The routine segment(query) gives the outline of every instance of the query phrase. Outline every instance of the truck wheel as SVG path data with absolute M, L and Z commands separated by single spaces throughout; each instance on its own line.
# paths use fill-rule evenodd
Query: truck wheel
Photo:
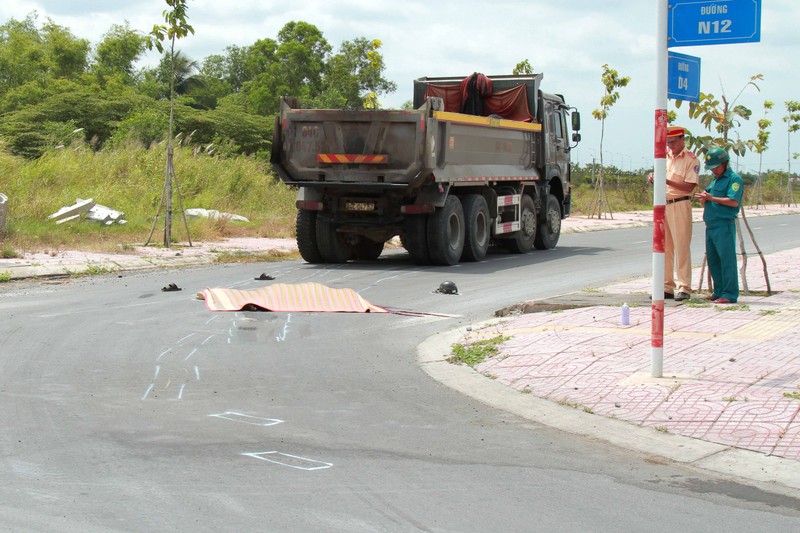
M 490 217 L 487 203 L 484 197 L 479 194 L 470 194 L 465 197 L 463 203 L 465 226 L 464 248 L 461 258 L 466 261 L 482 261 L 486 257 L 490 241 Z
M 520 210 L 520 230 L 516 232 L 513 238 L 503 241 L 507 248 L 513 253 L 528 253 L 533 249 L 535 240 L 537 236 L 537 218 L 533 199 L 528 195 L 523 195 L 521 199 Z
M 324 262 L 317 243 L 317 212 L 300 209 L 297 214 L 296 221 L 296 241 L 301 257 L 307 262 L 313 264 L 318 264 Z
M 403 221 L 403 226 L 404 234 L 402 240 L 404 246 L 415 263 L 422 266 L 431 265 L 431 259 L 428 250 L 427 225 L 429 216 L 424 213 L 419 215 L 406 215 Z
M 376 242 L 366 238 L 367 237 L 361 237 L 357 243 L 353 247 L 353 254 L 356 260 L 372 261 L 376 260 L 381 254 L 384 248 L 384 242 Z
M 344 241 L 344 236 L 336 231 L 336 225 L 329 219 L 322 217 L 318 217 L 316 234 L 319 251 L 325 263 L 346 263 L 353 255 L 353 251 L 351 246 Z
M 561 226 L 561 213 L 559 201 L 553 194 L 547 196 L 547 200 L 543 223 L 539 227 L 534 244 L 537 249 L 542 250 L 555 248 L 560 236 Z
M 429 216 L 428 227 L 428 248 L 433 265 L 449 266 L 459 263 L 464 247 L 465 227 L 463 207 L 458 197 L 452 195 L 447 197 L 442 208 L 437 209 L 435 213 Z

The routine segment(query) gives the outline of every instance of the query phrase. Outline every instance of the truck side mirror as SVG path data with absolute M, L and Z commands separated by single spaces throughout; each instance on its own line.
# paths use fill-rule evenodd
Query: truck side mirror
M 578 143 L 581 141 L 581 134 L 579 133 L 573 133 L 572 137 L 572 141 L 577 144 Z
M 577 111 L 573 111 L 571 114 L 571 122 L 572 130 L 576 132 L 580 130 L 580 113 Z

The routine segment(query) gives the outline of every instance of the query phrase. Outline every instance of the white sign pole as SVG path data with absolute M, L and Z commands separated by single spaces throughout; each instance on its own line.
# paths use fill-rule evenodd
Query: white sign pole
M 664 227 L 666 192 L 666 155 L 668 68 L 668 0 L 658 0 L 656 48 L 657 52 L 656 71 L 656 102 L 654 132 L 654 179 L 653 240 L 651 314 L 651 377 L 662 378 L 663 370 L 664 297 L 664 242 L 665 236 Z

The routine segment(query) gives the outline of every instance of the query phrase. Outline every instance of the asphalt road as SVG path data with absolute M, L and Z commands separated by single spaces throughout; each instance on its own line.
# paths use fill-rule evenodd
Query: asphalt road
M 489 318 L 494 310 L 524 300 L 551 296 L 650 272 L 650 229 L 642 228 L 566 235 L 556 250 L 520 256 L 495 253 L 486 262 L 447 268 L 416 268 L 403 252 L 389 253 L 376 262 L 323 267 L 292 262 L 104 276 L 61 284 L 13 283 L 0 289 L 0 529 L 18 531 L 512 531 L 797 531 L 800 527 L 800 501 L 669 462 L 556 431 L 480 404 L 430 379 L 415 362 L 416 345 L 432 335 Z M 284 283 L 315 282 L 354 289 L 374 304 L 406 310 L 412 314 L 212 313 L 193 294 L 207 287 L 255 288 L 268 282 L 254 280 L 263 271 Z M 800 245 L 795 217 L 764 217 L 758 220 L 759 245 L 767 252 Z M 444 279 L 456 281 L 460 295 L 444 295 L 433 292 Z M 184 289 L 178 293 L 159 290 L 171 281 Z

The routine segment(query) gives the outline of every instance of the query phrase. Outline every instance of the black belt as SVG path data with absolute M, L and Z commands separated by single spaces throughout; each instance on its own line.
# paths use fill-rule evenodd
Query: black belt
M 691 196 L 682 196 L 684 197 L 673 198 L 675 199 L 670 199 L 666 201 L 666 204 L 670 204 L 687 200 L 691 200 Z

